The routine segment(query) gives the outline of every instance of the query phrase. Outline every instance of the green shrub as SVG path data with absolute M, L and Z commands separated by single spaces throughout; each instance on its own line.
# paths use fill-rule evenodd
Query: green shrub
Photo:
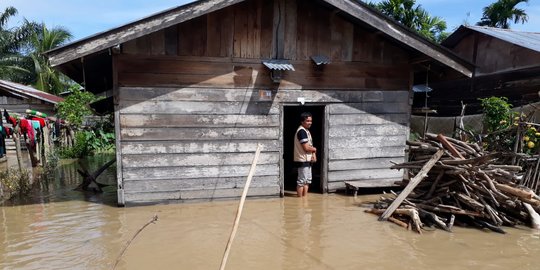
M 30 191 L 31 187 L 30 182 L 30 174 L 29 170 L 25 169 L 20 170 L 13 167 L 6 170 L 0 172 L 0 181 L 2 185 L 4 192 L 12 195 L 19 194 L 24 194 Z
M 86 134 L 83 132 L 77 132 L 75 135 L 75 141 L 73 146 L 62 147 L 58 150 L 58 154 L 60 158 L 66 159 L 73 158 L 81 158 L 89 155 L 90 153 L 90 148 L 88 143 L 86 139 Z
M 484 115 L 484 122 L 487 132 L 493 132 L 498 130 L 502 130 L 510 127 L 512 120 L 513 113 L 511 110 L 512 105 L 508 103 L 508 99 L 505 97 L 492 97 L 480 99 Z

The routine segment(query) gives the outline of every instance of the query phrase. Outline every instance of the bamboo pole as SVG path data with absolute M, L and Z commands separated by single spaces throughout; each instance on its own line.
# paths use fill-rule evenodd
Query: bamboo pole
M 246 181 L 237 211 L 236 216 L 232 230 L 224 253 L 220 268 L 220 270 L 224 270 L 227 262 L 231 247 L 237 231 L 244 204 L 249 188 L 257 163 L 261 150 L 261 144 L 258 144 L 252 164 Z

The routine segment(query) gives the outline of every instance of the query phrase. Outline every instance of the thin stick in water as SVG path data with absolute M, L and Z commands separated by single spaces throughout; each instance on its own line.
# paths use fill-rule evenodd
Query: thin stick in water
M 116 269 L 117 265 L 131 243 L 138 235 L 143 230 L 149 225 L 154 223 L 158 220 L 158 216 L 156 215 L 154 215 L 150 221 L 149 221 L 140 228 L 126 244 L 117 258 L 115 263 L 113 267 L 113 270 Z

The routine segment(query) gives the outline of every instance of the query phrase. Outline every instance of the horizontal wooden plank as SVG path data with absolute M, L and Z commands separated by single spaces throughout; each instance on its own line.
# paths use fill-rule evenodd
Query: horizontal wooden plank
M 332 160 L 357 159 L 373 158 L 392 157 L 405 157 L 405 146 L 394 146 L 392 147 L 383 147 L 361 148 L 344 148 L 336 149 L 330 148 L 329 153 L 329 158 Z
M 124 181 L 124 188 L 126 192 L 146 192 L 150 191 L 153 192 L 172 191 L 205 190 L 237 188 L 245 186 L 246 177 L 222 177 L 220 178 L 206 178 L 184 179 L 171 179 L 161 180 L 157 179 L 149 180 L 136 180 Z M 253 178 L 249 188 L 264 187 L 279 187 L 279 176 L 258 176 Z
M 299 97 L 304 98 L 308 103 L 311 102 L 353 103 L 388 102 L 394 103 L 399 102 L 408 102 L 408 93 L 404 91 L 376 91 L 363 89 L 339 90 L 332 90 L 322 89 L 317 91 L 305 89 L 299 90 L 281 89 L 277 92 L 275 100 L 282 102 L 296 102 Z
M 172 167 L 150 168 L 123 168 L 123 172 L 124 180 L 137 180 L 160 179 L 175 179 L 198 178 L 209 178 L 232 177 L 245 177 L 248 175 L 251 165 L 238 165 L 236 166 L 210 166 L 188 167 Z M 279 166 L 276 164 L 270 164 L 268 165 L 257 165 L 254 176 L 279 176 Z
M 256 87 L 271 88 L 276 86 L 270 79 L 270 75 L 261 70 L 259 73 L 254 73 L 250 76 L 242 75 L 238 75 L 232 73 L 217 75 L 185 75 L 157 73 L 119 73 L 118 79 L 120 86 L 158 86 L 165 87 L 169 86 L 173 87 L 177 86 L 202 87 L 236 88 L 247 87 Z M 280 85 L 280 89 L 362 89 L 395 90 L 402 90 L 408 88 L 408 80 L 396 78 L 365 78 L 357 76 L 331 76 L 327 75 L 323 76 L 314 76 L 310 73 L 306 74 L 302 74 L 297 71 L 284 71 Z
M 356 180 L 386 179 L 401 179 L 403 175 L 403 172 L 395 170 L 387 169 L 364 169 L 362 170 L 358 170 L 336 171 L 332 171 L 328 172 L 328 181 L 331 182 L 341 181 Z
M 401 90 L 403 91 L 362 91 L 362 102 L 390 102 L 394 103 L 403 102 L 408 102 L 409 96 L 409 91 L 405 90 Z M 355 102 L 353 101 L 348 101 L 351 102 Z
M 365 113 L 378 114 L 405 114 L 409 113 L 410 107 L 408 102 L 375 102 L 371 103 L 353 103 L 333 104 L 329 105 L 329 114 L 361 114 Z
M 387 124 L 385 125 L 373 125 L 341 126 L 330 126 L 329 131 L 329 137 L 332 138 L 346 137 L 348 138 L 358 136 L 406 136 L 409 132 L 409 128 L 405 126 L 396 124 Z
M 278 140 L 280 132 L 278 128 L 123 128 L 121 131 L 121 136 L 122 140 L 144 141 L 195 140 L 238 140 L 242 139 L 253 140 Z
M 132 193 L 127 191 L 124 192 L 124 197 L 127 205 L 131 204 L 152 202 L 153 203 L 157 203 L 161 201 L 180 200 L 208 200 L 219 199 L 236 198 L 240 197 L 243 191 L 243 188 L 235 188 L 233 189 L 198 190 L 159 192 L 136 192 Z M 269 196 L 276 197 L 280 195 L 280 191 L 279 187 L 255 187 L 248 190 L 248 197 L 254 197 Z
M 373 179 L 365 180 L 353 181 L 357 183 L 356 184 L 365 188 L 387 187 L 392 187 L 396 186 L 395 182 L 400 180 L 401 182 L 402 178 L 391 178 L 389 179 Z M 345 189 L 345 185 L 344 181 L 338 181 L 336 182 L 329 182 L 328 185 L 328 191 L 330 192 L 334 192 L 338 190 L 342 190 Z
M 370 169 L 389 169 L 393 165 L 392 162 L 397 163 L 401 163 L 405 161 L 405 157 L 393 157 L 389 158 L 374 158 L 362 159 L 340 160 L 330 160 L 328 166 L 329 171 L 353 170 Z
M 204 101 L 235 102 L 251 100 L 260 101 L 261 88 L 202 88 L 154 87 L 119 87 L 119 95 L 121 100 L 130 101 L 144 101 L 148 100 L 161 101 Z M 312 90 L 306 89 L 302 90 L 280 89 L 279 91 L 271 90 L 272 97 L 275 101 L 284 102 L 297 102 L 298 97 L 302 97 L 308 102 L 346 102 L 350 103 L 373 102 L 408 102 L 408 92 L 404 91 L 383 91 L 361 90 Z
M 152 100 L 161 101 L 221 101 L 234 102 L 250 100 L 253 95 L 258 95 L 258 90 L 251 89 L 211 88 L 193 88 L 163 87 L 119 87 L 119 96 L 121 100 L 138 101 Z
M 121 147 L 122 154 L 126 155 L 143 154 L 169 154 L 192 153 L 243 153 L 248 152 L 253 153 L 256 149 L 258 144 L 261 144 L 263 150 L 276 150 L 281 148 L 281 142 L 277 140 L 260 140 L 256 141 L 250 140 L 240 140 L 236 141 L 226 140 L 221 141 L 205 141 L 201 142 L 191 141 L 171 141 L 149 142 L 122 142 Z
M 159 167 L 172 166 L 176 167 L 181 166 L 212 166 L 235 165 L 240 165 L 251 164 L 255 153 L 210 153 L 208 154 L 172 154 L 128 155 L 124 154 L 122 158 L 122 165 L 124 168 L 151 167 Z M 277 164 L 280 157 L 280 152 L 264 152 L 259 155 L 258 164 Z
M 408 125 L 410 118 L 408 114 L 403 113 L 399 114 L 333 114 L 329 116 L 329 122 L 332 126 L 345 125 L 369 125 L 386 124 L 390 124 L 394 123 L 404 125 Z
M 250 101 L 242 102 L 201 102 L 179 101 L 163 101 L 149 100 L 147 101 L 121 101 L 120 106 L 120 113 L 123 114 L 214 114 L 241 115 L 250 114 L 259 115 L 278 114 L 279 110 L 278 105 L 270 102 L 254 102 Z
M 268 74 L 268 69 L 261 63 L 260 59 L 256 58 L 250 59 L 246 58 L 214 57 L 168 57 L 144 55 L 128 55 L 124 54 L 117 57 L 118 63 L 118 69 L 120 73 L 133 73 L 150 72 L 158 74 L 199 75 L 215 75 L 231 73 L 239 75 L 248 75 L 253 72 Z M 331 64 L 330 68 L 325 69 L 322 74 L 326 74 L 330 77 L 354 77 L 377 78 L 396 78 L 402 80 L 409 80 L 409 64 L 356 62 L 346 61 L 344 62 L 336 61 Z M 321 74 L 321 72 L 315 72 L 312 60 L 293 60 L 289 62 L 295 67 L 295 74 Z
M 353 148 L 376 147 L 402 146 L 405 146 L 407 137 L 404 133 L 403 135 L 392 136 L 392 135 L 366 136 L 351 136 L 335 137 L 329 140 L 328 144 L 330 149 Z
M 122 114 L 120 117 L 120 124 L 122 128 L 135 127 L 160 127 L 164 128 L 171 127 L 276 127 L 280 125 L 280 116 L 275 114 L 269 115 L 186 115 L 162 114 L 134 115 L 132 114 L 128 115 Z

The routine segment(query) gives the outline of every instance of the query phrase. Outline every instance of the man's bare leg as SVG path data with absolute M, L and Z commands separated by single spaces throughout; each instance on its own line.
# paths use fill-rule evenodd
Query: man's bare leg
M 305 184 L 307 185 L 304 185 L 303 191 L 303 195 L 304 197 L 308 195 L 308 191 L 309 185 Z
M 297 193 L 298 197 L 302 197 L 304 193 L 304 186 L 297 186 Z

